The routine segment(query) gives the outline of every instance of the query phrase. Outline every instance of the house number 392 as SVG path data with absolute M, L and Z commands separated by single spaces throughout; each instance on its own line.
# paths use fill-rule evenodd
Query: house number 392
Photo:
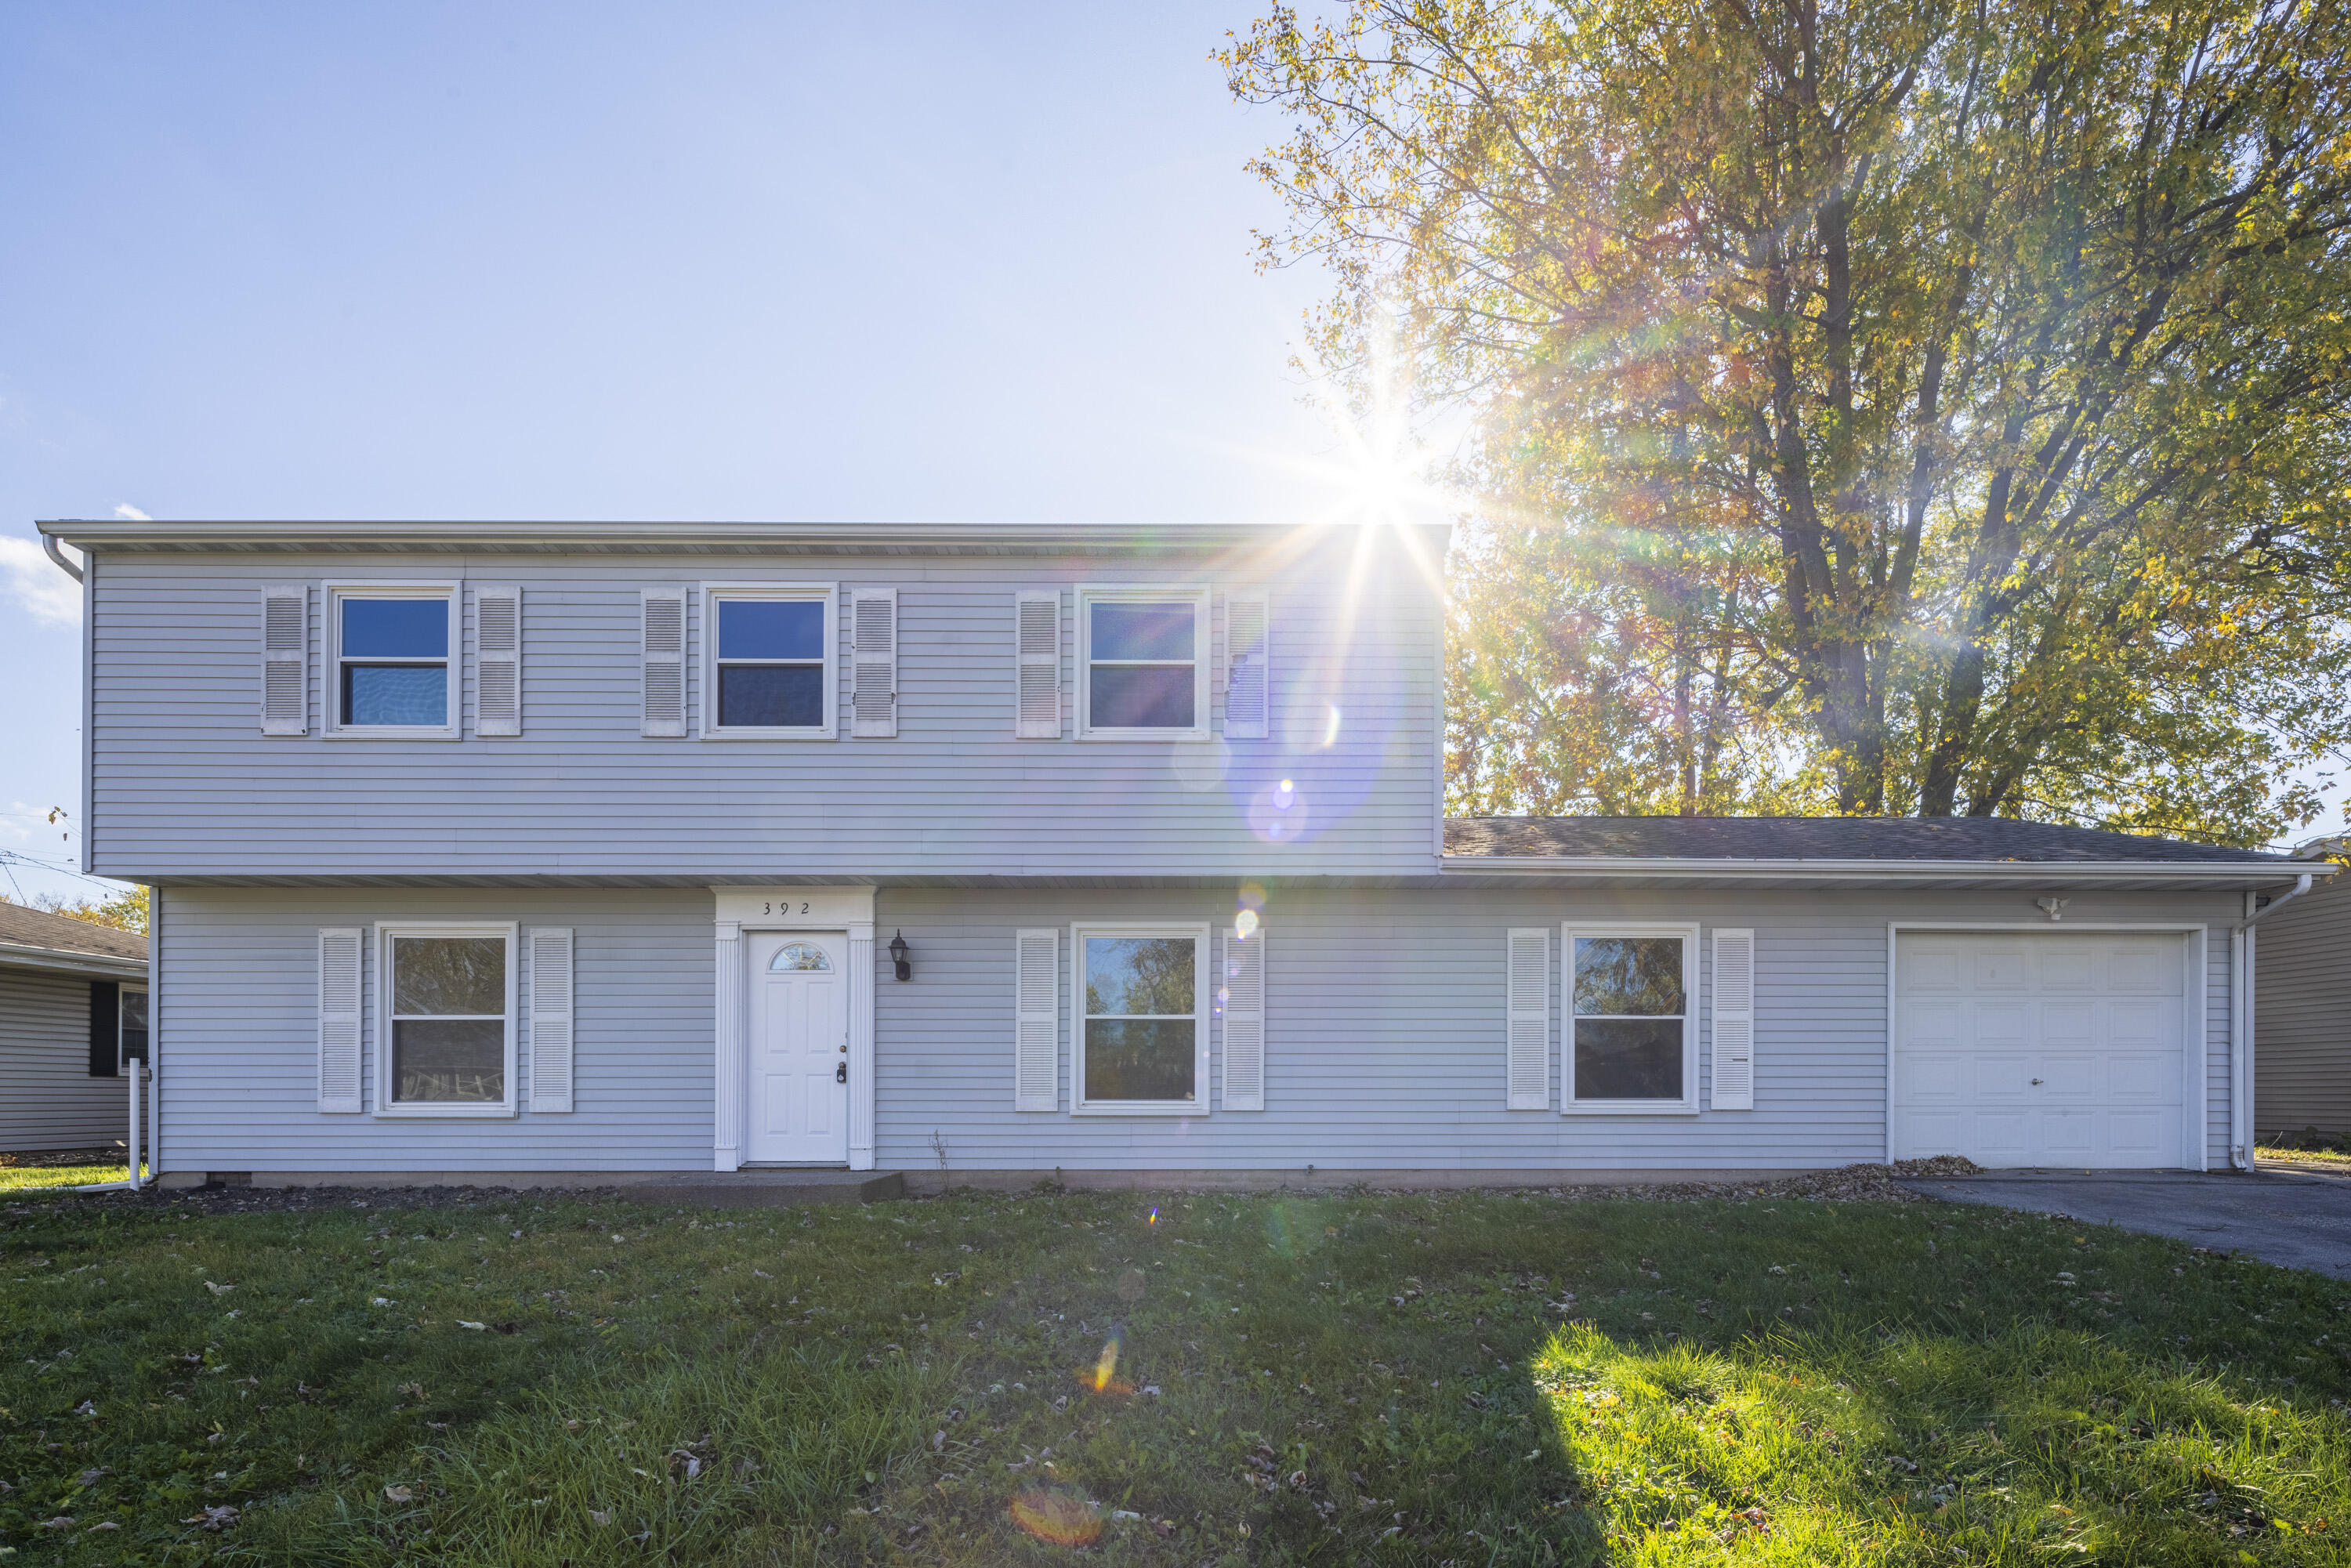
M 779 913 L 772 901 L 763 903 L 762 914 L 770 915 Z M 811 904 L 810 901 L 801 901 L 797 913 L 806 915 L 811 912 Z M 781 913 L 789 915 L 793 913 L 789 901 L 785 901 Z

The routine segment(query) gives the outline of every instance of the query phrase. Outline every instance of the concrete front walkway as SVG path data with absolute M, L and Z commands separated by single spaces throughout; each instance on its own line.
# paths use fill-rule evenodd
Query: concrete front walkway
M 2351 1176 L 2268 1169 L 2255 1175 L 2032 1170 L 1998 1170 L 1965 1178 L 1904 1178 L 1900 1185 L 1923 1195 L 1951 1201 L 2008 1207 L 2169 1237 L 2217 1250 L 2237 1250 L 2273 1264 L 2308 1270 L 2340 1280 L 2351 1280 Z

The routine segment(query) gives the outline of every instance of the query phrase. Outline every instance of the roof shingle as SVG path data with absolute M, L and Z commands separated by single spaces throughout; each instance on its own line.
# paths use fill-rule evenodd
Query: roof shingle
M 2000 818 L 1786 817 L 1454 817 L 1446 823 L 1446 852 L 1452 856 L 1587 859 L 1695 860 L 2088 862 L 2291 862 L 2287 856 L 2177 840 Z
M 0 944 L 89 954 L 145 963 L 148 957 L 148 938 L 144 936 L 0 901 Z

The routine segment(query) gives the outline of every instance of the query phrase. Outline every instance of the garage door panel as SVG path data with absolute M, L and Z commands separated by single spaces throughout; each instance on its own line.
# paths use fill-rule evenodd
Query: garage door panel
M 2039 1018 L 2039 1039 L 2043 1045 L 2096 1046 L 2097 1004 L 2085 1000 L 2044 1002 L 2041 1004 Z
M 1896 938 L 1894 1134 L 1897 1158 L 1956 1152 L 1987 1166 L 2177 1166 L 2183 1163 L 2183 967 L 2178 936 L 2069 933 L 1991 936 L 1940 933 Z
M 2020 946 L 1987 945 L 1977 948 L 1973 954 L 1972 970 L 1974 988 L 1980 991 L 2022 992 L 2030 988 L 2030 967 L 2025 951 Z
M 2031 1003 L 2013 1001 L 1984 1001 L 1957 1004 L 1963 1009 L 1971 1009 L 1973 1017 L 1972 1043 L 1980 1047 L 1992 1049 L 2011 1048 L 2030 1043 L 2035 1039 L 2034 1009 Z

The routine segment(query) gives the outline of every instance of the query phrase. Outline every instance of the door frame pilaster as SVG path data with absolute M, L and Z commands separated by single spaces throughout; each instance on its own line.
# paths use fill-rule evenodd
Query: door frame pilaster
M 747 933 L 808 931 L 846 932 L 848 946 L 848 1014 L 850 1081 L 847 1168 L 870 1171 L 875 1165 L 873 887 L 868 886 L 714 886 L 715 910 L 714 1170 L 725 1172 L 741 1168 L 747 1134 L 747 1094 L 746 1090 L 749 1017 Z

